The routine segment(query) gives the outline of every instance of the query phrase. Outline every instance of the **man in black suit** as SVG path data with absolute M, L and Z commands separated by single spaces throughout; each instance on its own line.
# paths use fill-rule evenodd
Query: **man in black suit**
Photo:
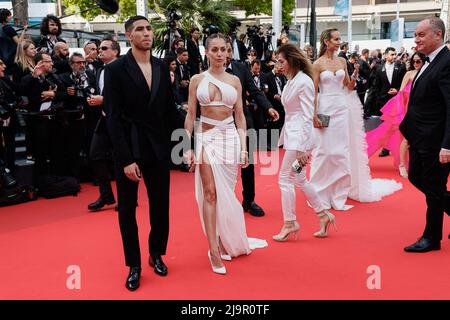
M 177 76 L 175 81 L 178 81 L 179 94 L 179 98 L 180 98 L 182 102 L 187 102 L 189 94 L 189 85 L 191 76 L 190 69 L 189 65 L 187 64 L 189 57 L 187 48 L 179 48 L 176 50 L 177 56 L 176 62 L 177 66 L 175 72 Z
M 98 211 L 106 205 L 116 204 L 110 181 L 109 167 L 108 165 L 112 155 L 112 144 L 106 126 L 106 118 L 103 111 L 94 130 L 89 155 L 89 159 L 94 175 L 98 182 L 100 196 L 96 201 L 88 205 L 89 211 Z M 103 40 L 99 47 L 99 58 L 104 65 L 115 61 L 120 55 L 120 46 L 117 41 L 111 40 Z M 100 110 L 104 109 L 103 103 L 104 77 L 104 66 L 97 68 L 96 81 L 96 95 L 92 96 L 88 99 L 89 108 Z
M 406 69 L 400 64 L 396 64 L 396 55 L 395 48 L 389 46 L 385 51 L 385 55 L 386 61 L 377 68 L 374 81 L 372 84 L 374 86 L 377 98 L 376 105 L 376 115 L 381 115 L 380 109 L 394 96 L 395 96 L 400 88 Z
M 169 196 L 170 130 L 169 125 L 177 116 L 171 85 L 169 70 L 166 64 L 152 55 L 153 31 L 146 17 L 133 15 L 125 24 L 126 35 L 131 44 L 131 48 L 126 55 L 105 66 L 104 104 L 106 112 L 108 131 L 113 142 L 113 155 L 115 163 L 118 200 L 119 221 L 125 256 L 126 265 L 131 268 L 126 281 L 126 289 L 135 290 L 139 287 L 141 268 L 141 261 L 136 214 L 138 183 L 143 178 L 147 191 L 150 207 L 150 219 L 151 231 L 149 237 L 149 263 L 158 275 L 167 276 L 167 268 L 161 258 L 166 252 L 169 230 Z
M 396 58 L 396 52 L 394 47 L 388 47 L 385 51 L 385 62 L 377 68 L 374 81 L 373 80 L 374 91 L 376 95 L 376 110 L 372 113 L 381 117 L 381 108 L 393 97 L 398 93 L 406 70 L 404 66 L 395 62 Z M 389 150 L 383 148 L 378 156 L 383 157 L 389 155 Z
M 268 140 L 271 144 L 272 135 L 271 134 L 274 130 L 278 131 L 282 128 L 284 123 L 285 113 L 284 108 L 281 102 L 281 95 L 285 85 L 287 81 L 286 77 L 280 72 L 281 66 L 278 62 L 274 66 L 273 70 L 266 74 L 267 91 L 265 92 L 266 96 L 271 104 L 279 114 L 280 118 L 277 122 L 269 121 L 267 129 L 268 129 Z M 277 145 L 270 145 L 271 148 Z M 279 136 L 279 134 L 276 135 Z
M 358 95 L 362 104 L 364 105 L 365 100 L 364 102 L 366 92 L 368 88 L 368 86 L 371 70 L 368 62 L 369 54 L 369 50 L 367 49 L 363 49 L 359 61 L 358 59 L 359 69 L 359 79 L 358 83 L 357 88 Z M 364 107 L 364 113 L 365 117 L 368 117 L 369 113 Z
M 408 252 L 424 252 L 440 249 L 440 242 L 442 238 L 443 220 L 443 211 L 450 215 L 450 199 L 446 186 L 449 172 L 450 152 L 450 51 L 444 44 L 445 25 L 442 20 L 436 17 L 432 17 L 421 21 L 417 26 L 415 33 L 415 41 L 418 51 L 428 56 L 426 62 L 416 76 L 413 83 L 406 115 L 400 126 L 400 131 L 409 142 L 409 179 L 415 187 L 425 194 L 427 206 L 425 231 L 418 241 L 403 249 Z
M 343 42 L 340 46 L 340 53 L 339 51 L 338 56 L 343 58 L 347 60 L 348 60 L 347 54 L 349 47 L 347 42 Z
M 196 27 L 195 27 L 190 30 L 190 38 L 186 40 L 186 45 L 188 52 L 189 59 L 188 62 L 189 68 L 190 66 L 191 76 L 200 73 L 200 67 L 202 62 L 202 58 L 200 53 L 199 46 L 200 30 Z
M 232 61 L 233 53 L 233 49 L 230 41 L 227 41 L 227 50 L 226 71 L 237 76 L 240 80 L 242 87 L 242 99 L 244 107 L 244 112 L 246 119 L 247 129 L 254 129 L 254 124 L 250 110 L 246 105 L 247 93 L 249 94 L 249 98 L 255 100 L 259 107 L 263 108 L 270 117 L 276 122 L 279 118 L 279 114 L 271 105 L 262 91 L 257 88 L 251 75 L 245 65 L 235 61 Z M 264 212 L 262 208 L 256 204 L 254 200 L 255 196 L 255 178 L 253 160 L 252 162 L 254 147 L 250 150 L 251 144 L 247 143 L 249 150 L 250 163 L 248 167 L 244 169 L 241 169 L 241 174 L 243 189 L 243 210 L 254 216 L 264 216 Z

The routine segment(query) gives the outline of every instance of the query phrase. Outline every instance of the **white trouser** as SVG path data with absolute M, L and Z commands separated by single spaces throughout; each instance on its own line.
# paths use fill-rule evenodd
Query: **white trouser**
M 281 190 L 282 206 L 284 221 L 292 221 L 296 220 L 296 198 L 295 187 L 298 187 L 305 195 L 312 208 L 314 209 L 316 213 L 323 211 L 326 208 L 324 208 L 318 195 L 314 188 L 309 182 L 306 177 L 306 167 L 299 173 L 294 172 L 291 167 L 296 158 L 296 150 L 286 150 L 280 170 L 279 177 L 279 185 Z

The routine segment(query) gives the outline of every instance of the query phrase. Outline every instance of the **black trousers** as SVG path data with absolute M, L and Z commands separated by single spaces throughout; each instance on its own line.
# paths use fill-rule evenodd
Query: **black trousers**
M 165 255 L 168 240 L 169 230 L 169 187 L 170 183 L 169 164 L 169 159 L 165 162 L 157 160 L 155 156 L 155 158 L 144 163 L 138 162 L 139 167 L 147 190 L 150 208 L 149 213 L 151 230 L 148 239 L 149 255 Z M 116 164 L 116 176 L 119 216 L 119 222 L 122 239 L 126 265 L 130 267 L 141 266 L 141 260 L 137 221 L 136 220 L 136 210 L 138 187 L 138 183 L 132 181 L 125 176 L 123 168 L 119 168 Z
M 93 131 L 92 141 L 90 144 L 90 150 L 89 154 L 90 164 L 94 175 L 98 182 L 99 186 L 100 197 L 105 201 L 114 201 L 114 195 L 112 191 L 110 173 L 109 171 L 112 154 L 112 145 L 106 126 L 105 119 L 103 116 L 98 122 L 96 127 Z
M 450 202 L 450 198 L 446 188 L 450 165 L 448 164 L 441 164 L 439 161 L 439 149 L 435 150 L 425 150 L 410 148 L 409 173 L 409 179 L 415 187 L 425 194 L 427 206 L 426 217 L 426 224 L 423 237 L 435 242 L 442 240 L 443 216 L 444 209 L 449 215 Z
M 247 135 L 247 150 L 249 153 L 249 161 L 250 163 L 248 167 L 241 169 L 241 177 L 243 189 L 243 197 L 244 201 L 249 202 L 253 202 L 255 197 L 255 180 L 253 152 L 256 151 L 256 146 L 249 144 L 249 138 Z

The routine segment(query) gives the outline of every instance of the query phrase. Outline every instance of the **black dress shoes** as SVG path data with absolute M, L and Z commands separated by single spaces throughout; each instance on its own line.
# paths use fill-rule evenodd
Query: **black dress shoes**
M 88 205 L 88 210 L 92 211 L 96 211 L 101 209 L 106 205 L 110 205 L 115 204 L 115 200 L 113 199 L 104 200 L 100 197 L 98 200 Z
M 161 276 L 165 276 L 168 274 L 168 270 L 166 265 L 164 263 L 160 255 L 156 255 L 158 256 L 149 256 L 149 265 L 154 268 L 154 272 L 159 275 Z
M 141 268 L 139 267 L 130 267 L 130 271 L 125 284 L 126 288 L 131 291 L 134 291 L 139 288 L 140 282 Z
M 390 155 L 390 151 L 387 149 L 383 148 L 379 154 L 379 157 L 385 157 Z
M 243 208 L 244 211 L 249 213 L 253 216 L 260 217 L 264 216 L 265 214 L 264 210 L 253 201 L 254 202 L 249 202 L 244 200 L 242 204 Z
M 433 242 L 430 240 L 426 238 L 423 237 L 413 244 L 409 246 L 404 248 L 404 251 L 409 252 L 415 252 L 419 253 L 432 251 L 435 250 L 440 250 L 441 248 L 440 242 Z
M 8 173 L 4 168 L 2 171 L 1 169 L 0 179 L 0 183 L 3 187 L 8 188 L 15 186 L 17 182 L 16 181 L 12 176 L 10 173 Z

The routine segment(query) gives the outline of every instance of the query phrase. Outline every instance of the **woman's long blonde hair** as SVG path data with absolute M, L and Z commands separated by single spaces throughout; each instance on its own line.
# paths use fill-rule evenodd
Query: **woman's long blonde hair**
M 29 59 L 26 55 L 25 53 L 27 49 L 28 49 L 30 45 L 34 45 L 33 41 L 25 39 L 26 40 L 23 40 L 18 44 L 14 62 L 18 64 L 22 69 L 24 71 L 28 70 L 29 66 L 33 67 L 35 66 L 34 59 Z
M 290 74 L 291 77 L 295 76 L 299 71 L 302 71 L 312 79 L 313 79 L 313 70 L 312 65 L 309 59 L 303 51 L 296 46 L 292 44 L 284 44 L 279 47 L 276 54 L 282 54 L 288 63 L 289 64 Z
M 337 28 L 330 28 L 323 31 L 320 38 L 320 50 L 319 57 L 320 57 L 325 54 L 326 50 L 327 50 L 327 46 L 325 42 L 331 40 L 333 31 L 334 32 L 339 31 Z

